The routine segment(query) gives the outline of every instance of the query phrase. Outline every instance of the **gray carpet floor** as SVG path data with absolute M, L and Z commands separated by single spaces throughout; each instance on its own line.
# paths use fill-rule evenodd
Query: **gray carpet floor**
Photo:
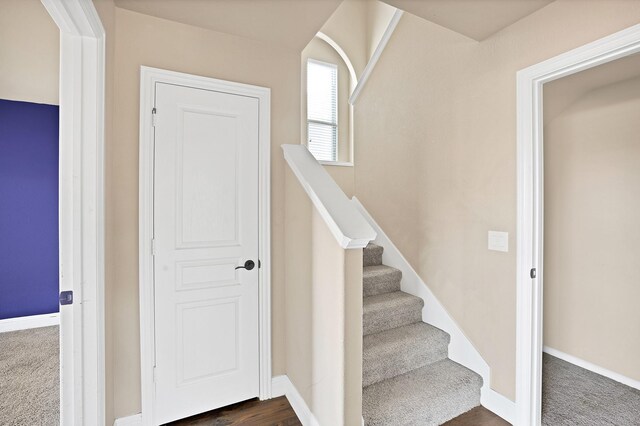
M 551 356 L 545 353 L 543 357 L 543 391 L 542 424 L 550 426 L 603 426 L 607 425 L 624 426 L 640 426 L 640 391 Z
M 59 334 L 57 326 L 53 326 L 5 333 L 0 333 L 0 425 L 7 426 L 51 426 L 59 424 Z

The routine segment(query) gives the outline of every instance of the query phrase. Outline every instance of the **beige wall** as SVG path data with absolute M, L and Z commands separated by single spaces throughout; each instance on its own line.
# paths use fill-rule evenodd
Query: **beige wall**
M 640 20 L 640 2 L 633 0 L 558 0 L 480 43 L 409 14 L 404 15 L 356 106 L 356 194 L 446 307 L 489 364 L 492 372 L 491 387 L 513 400 L 515 396 L 515 313 L 516 151 L 516 74 L 518 70 L 635 24 Z M 501 230 L 510 232 L 510 253 L 489 252 L 487 248 L 487 230 Z
M 367 33 L 366 37 L 367 53 L 367 61 L 372 57 L 380 42 L 396 10 L 396 8 L 384 2 L 376 0 L 367 0 L 367 14 L 366 23 Z
M 40 1 L 36 0 L 1 0 L 0 5 L 0 99 L 5 99 L 57 105 L 59 101 L 59 30 Z
M 640 311 L 638 307 L 640 288 L 637 281 L 640 274 L 640 229 L 637 222 L 640 205 L 640 77 L 595 90 L 585 95 L 552 121 L 545 124 L 545 251 L 544 292 L 544 344 L 636 380 L 640 380 Z
M 367 54 L 367 27 L 368 5 L 372 0 L 344 0 L 322 27 L 321 31 L 330 37 L 343 49 L 349 58 L 354 68 L 356 75 L 360 76 L 367 64 L 369 57 Z
M 286 287 L 286 333 L 287 375 L 321 425 L 360 425 L 362 409 L 362 249 L 345 250 L 341 248 L 291 170 L 287 168 L 285 176 L 286 201 L 285 208 L 285 248 L 287 261 L 285 269 Z
M 246 39 L 189 26 L 115 8 L 115 45 L 113 134 L 107 141 L 107 247 L 106 251 L 107 323 L 110 359 L 107 375 L 112 377 L 111 395 L 113 415 L 119 417 L 138 413 L 140 409 L 139 318 L 138 279 L 138 161 L 139 69 L 143 65 L 263 86 L 271 88 L 272 140 L 272 267 L 273 374 L 277 375 L 285 373 L 284 322 L 284 243 L 283 239 L 284 171 L 283 155 L 279 146 L 284 143 L 298 143 L 300 132 L 299 53 L 275 48 Z

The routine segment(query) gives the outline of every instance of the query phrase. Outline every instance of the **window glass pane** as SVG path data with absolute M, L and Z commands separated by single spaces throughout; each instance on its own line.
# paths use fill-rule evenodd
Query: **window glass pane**
M 337 139 L 337 127 L 329 124 L 324 124 L 312 122 L 308 122 L 308 149 L 318 161 L 336 161 L 337 157 L 336 141 Z
M 331 64 L 327 64 L 309 61 L 307 69 L 307 75 L 308 113 L 308 119 L 311 120 L 337 124 L 337 66 Z
M 307 64 L 307 109 L 308 131 L 308 148 L 318 160 L 331 161 L 336 161 L 337 157 L 337 76 L 337 65 L 309 60 Z

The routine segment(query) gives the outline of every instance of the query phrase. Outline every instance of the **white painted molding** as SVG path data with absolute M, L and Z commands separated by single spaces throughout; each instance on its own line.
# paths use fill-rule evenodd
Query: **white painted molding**
M 313 414 L 305 401 L 288 377 L 284 375 L 273 377 L 272 382 L 273 397 L 285 395 L 303 426 L 319 426 L 319 423 Z
M 286 375 L 281 375 L 272 378 L 272 398 L 276 398 L 281 396 L 285 396 L 289 388 L 292 384 L 291 383 Z
M 45 314 L 12 318 L 0 320 L 0 333 L 14 331 L 51 326 L 59 325 L 60 321 L 59 313 L 53 313 L 49 314 Z
M 381 39 L 372 56 L 366 66 L 354 90 L 349 99 L 349 103 L 354 106 L 360 94 L 363 90 L 375 67 L 400 20 L 403 14 L 403 10 L 397 9 L 389 23 Z
M 357 198 L 353 197 L 352 202 L 376 231 L 377 236 L 373 242 L 384 247 L 383 256 L 383 263 L 400 270 L 402 273 L 401 290 L 425 300 L 422 315 L 423 321 L 447 332 L 451 338 L 449 349 L 449 358 L 479 374 L 483 379 L 483 386 L 481 390 L 481 401 L 482 405 L 506 420 L 513 423 L 515 412 L 515 403 L 490 388 L 490 368 L 477 350 L 458 325 L 401 253 Z
M 339 187 L 329 174 L 317 161 L 304 145 L 282 145 L 285 159 L 302 186 L 341 247 L 345 249 L 363 248 L 376 237 L 376 232 Z
M 351 162 L 347 162 L 335 161 L 337 162 L 328 161 L 320 160 L 322 161 L 318 161 L 321 165 L 325 166 L 329 166 L 348 167 L 354 167 L 354 164 Z
M 516 424 L 523 426 L 538 426 L 541 422 L 542 396 L 542 367 L 543 331 L 542 327 L 543 277 L 543 234 L 544 201 L 543 186 L 543 84 L 632 54 L 640 52 L 640 24 L 526 68 L 517 72 L 517 270 L 516 282 L 517 286 L 516 367 L 516 390 L 517 412 Z M 535 278 L 529 276 L 532 268 L 536 269 Z
M 102 426 L 105 422 L 104 243 L 104 120 L 105 98 L 105 32 L 92 0 L 40 0 L 60 30 L 60 68 L 59 203 L 60 291 L 74 291 L 75 304 L 60 306 L 61 358 L 60 423 L 69 426 L 91 425 Z
M 141 414 L 134 414 L 136 415 L 126 416 L 128 417 L 117 418 L 114 422 L 114 426 L 141 426 L 142 424 L 142 418 Z
M 640 390 L 640 381 L 631 378 L 604 368 L 582 359 L 574 356 L 546 346 L 543 347 L 543 352 L 560 359 L 592 372 L 608 378 L 633 388 Z
M 330 37 L 324 33 L 318 32 L 316 36 L 331 46 L 339 55 L 345 63 L 349 71 L 350 77 L 350 91 L 353 92 L 357 86 L 358 80 L 354 67 L 348 56 L 341 46 Z
M 516 406 L 515 402 L 494 390 L 490 388 L 488 384 L 481 389 L 481 405 L 491 411 L 511 424 L 515 424 L 516 412 Z
M 151 241 L 153 233 L 153 144 L 154 137 L 151 112 L 154 104 L 155 84 L 161 82 L 252 97 L 258 99 L 260 104 L 259 113 L 259 245 L 261 266 L 259 270 L 259 373 L 260 377 L 259 394 L 260 399 L 270 399 L 272 394 L 271 351 L 271 237 L 270 204 L 271 200 L 270 185 L 270 150 L 271 146 L 270 131 L 270 89 L 262 87 L 142 66 L 140 77 L 139 192 L 139 279 L 140 321 L 142 422 L 145 426 L 154 424 L 154 402 L 155 388 L 153 380 L 154 348 L 153 268 L 153 260 L 151 254 Z

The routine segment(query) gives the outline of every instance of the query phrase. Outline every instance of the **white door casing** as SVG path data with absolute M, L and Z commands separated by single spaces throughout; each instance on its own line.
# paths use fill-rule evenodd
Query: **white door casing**
M 60 424 L 67 426 L 78 425 L 105 425 L 105 349 L 104 326 L 104 122 L 105 100 L 105 31 L 92 0 L 40 0 L 60 31 L 59 203 L 59 239 L 60 291 L 73 291 L 73 303 L 60 307 Z
M 257 396 L 263 399 L 271 397 L 268 202 L 269 90 L 261 88 L 143 67 L 141 75 L 141 200 L 140 258 L 142 398 L 142 423 L 146 425 L 163 423 Z M 234 269 L 248 260 L 256 262 L 252 270 Z

